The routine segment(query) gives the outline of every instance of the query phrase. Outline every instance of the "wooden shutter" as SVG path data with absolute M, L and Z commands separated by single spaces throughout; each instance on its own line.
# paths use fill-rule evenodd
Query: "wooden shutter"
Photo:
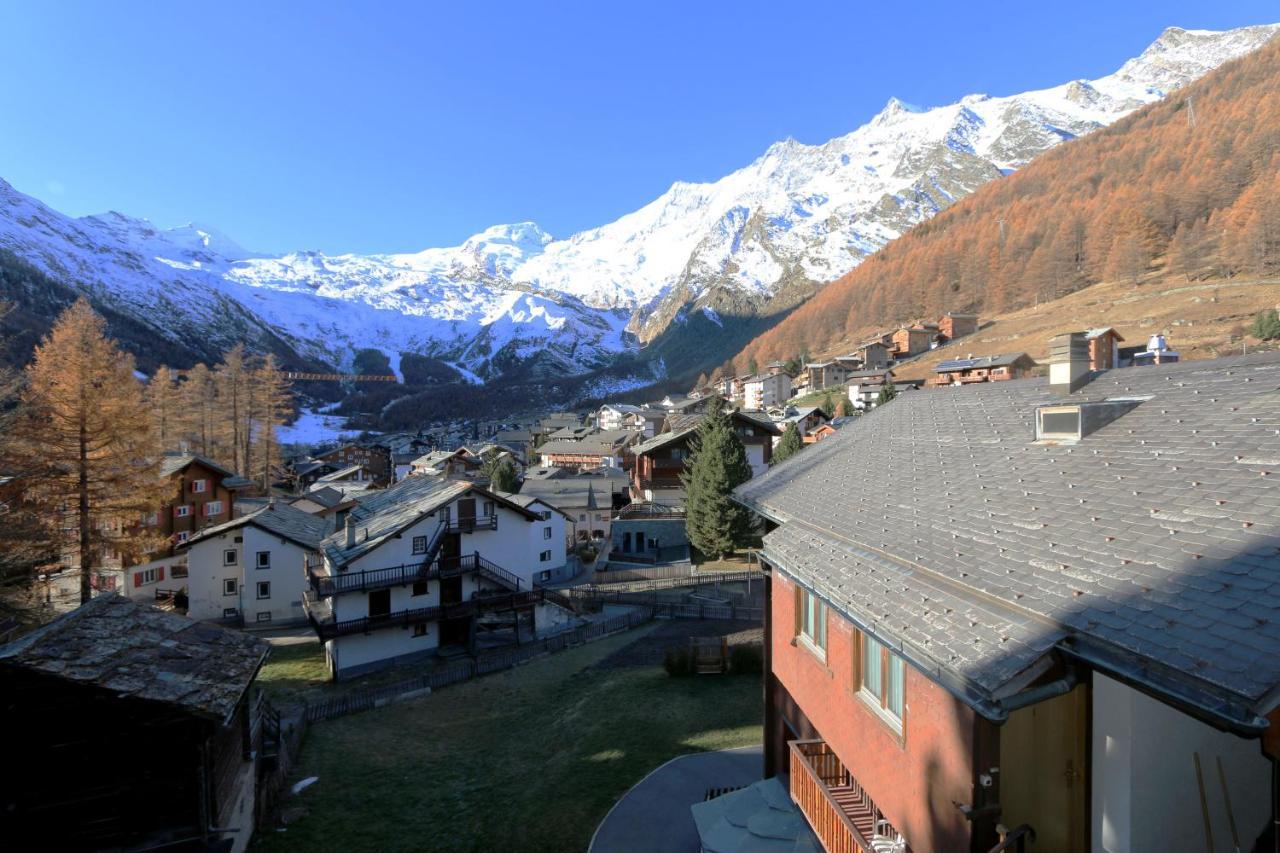
M 794 636 L 798 636 L 802 633 L 803 625 L 803 589 L 797 584 L 794 588 Z
M 135 587 L 140 587 L 142 584 L 142 578 L 143 576 L 141 572 L 134 572 L 134 581 Z
M 162 582 L 165 578 L 165 567 L 161 566 L 157 568 L 157 582 Z

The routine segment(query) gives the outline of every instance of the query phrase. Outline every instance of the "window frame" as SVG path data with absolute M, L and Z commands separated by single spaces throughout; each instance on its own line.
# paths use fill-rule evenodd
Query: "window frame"
M 234 566 L 238 564 L 238 551 L 235 549 L 224 549 L 223 554 L 223 566 Z
M 222 499 L 218 499 L 216 500 L 208 501 L 204 506 L 204 513 L 205 517 L 211 517 L 222 514 L 224 508 Z
M 191 481 L 191 494 L 203 494 L 207 492 L 207 478 L 199 478 Z
M 411 555 L 426 555 L 428 546 L 428 537 L 424 535 L 412 536 L 411 545 Z
M 192 505 L 183 503 L 184 504 L 179 504 L 174 507 L 174 518 L 183 518 L 190 517 L 192 508 Z
M 802 643 L 819 658 L 825 661 L 827 653 L 828 627 L 828 609 L 825 601 L 811 590 L 796 584 L 794 603 L 795 636 L 797 641 Z
M 256 600 L 269 600 L 271 597 L 271 581 L 257 581 L 255 586 Z
M 271 567 L 271 553 L 270 549 L 265 551 L 259 551 L 255 552 L 255 570 L 269 570 Z M 263 559 L 264 555 L 266 559 L 264 563 Z
M 853 633 L 853 683 L 855 695 L 874 713 L 900 736 L 904 733 L 907 706 L 905 694 L 906 680 L 906 661 L 888 646 L 856 627 Z M 878 651 L 878 684 L 873 686 L 867 685 L 866 656 L 869 650 Z M 898 693 L 895 704 L 892 694 L 895 680 L 895 669 L 897 673 Z
M 238 578 L 223 578 L 223 596 L 230 596 L 237 595 L 239 590 Z
M 548 526 L 543 528 L 543 540 L 549 540 L 553 538 L 553 531 L 552 527 Z
M 429 581 L 423 580 L 413 582 L 410 588 L 410 597 L 417 597 L 424 596 L 429 594 Z
M 539 557 L 539 562 L 550 562 L 552 559 L 552 550 L 548 549 L 540 552 Z

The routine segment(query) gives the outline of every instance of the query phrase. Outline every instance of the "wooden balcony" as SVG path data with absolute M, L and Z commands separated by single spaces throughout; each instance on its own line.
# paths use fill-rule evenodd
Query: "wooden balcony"
M 790 741 L 790 794 L 828 853 L 878 853 L 885 850 L 910 852 L 902 837 L 883 816 L 870 798 L 825 741 L 817 740 Z
M 446 522 L 446 533 L 473 533 L 479 530 L 498 530 L 498 518 L 496 514 L 476 517 L 460 517 Z

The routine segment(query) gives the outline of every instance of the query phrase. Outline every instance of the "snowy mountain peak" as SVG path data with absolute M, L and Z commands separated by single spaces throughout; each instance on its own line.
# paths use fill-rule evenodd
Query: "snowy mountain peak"
M 713 183 L 674 182 L 660 197 L 612 222 L 557 240 L 530 221 L 489 227 L 456 246 L 399 254 L 364 255 L 299 252 L 269 256 L 246 251 L 214 229 L 197 224 L 166 230 L 116 212 L 72 220 L 0 181 L 0 245 L 176 340 L 195 334 L 218 345 L 258 329 L 311 358 L 348 366 L 356 350 L 374 346 L 396 359 L 404 352 L 428 354 L 484 379 L 533 364 L 557 377 L 605 366 L 620 352 L 667 333 L 699 336 L 678 352 L 696 352 L 711 365 L 739 348 L 730 335 L 757 311 L 775 315 L 847 272 L 904 231 L 1054 146 L 1111 123 L 1269 40 L 1280 28 L 1272 24 L 1218 33 L 1171 28 L 1110 76 L 1012 95 L 970 95 L 953 104 L 922 109 L 894 97 L 865 125 L 819 145 L 788 138 L 772 145 L 755 161 Z

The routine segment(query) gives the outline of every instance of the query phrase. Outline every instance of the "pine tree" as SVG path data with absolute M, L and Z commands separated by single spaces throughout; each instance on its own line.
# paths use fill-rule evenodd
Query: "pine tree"
M 279 459 L 277 430 L 294 412 L 293 394 L 290 386 L 273 355 L 267 354 L 250 374 L 250 398 L 254 407 L 256 420 L 249 423 L 250 433 L 258 449 L 257 455 L 261 462 L 260 474 L 263 491 L 268 493 Z M 246 454 L 244 475 L 251 478 L 256 476 L 249 466 L 251 461 Z
M 181 395 L 176 373 L 168 367 L 161 366 L 149 379 L 144 394 L 145 405 L 152 419 L 152 430 L 158 450 L 162 452 L 179 450 L 179 442 L 185 439 Z
M 514 464 L 509 456 L 503 455 L 496 455 L 482 467 L 482 473 L 489 481 L 491 490 L 509 493 L 515 493 L 519 488 L 518 475 Z
M 892 378 L 886 377 L 886 381 L 879 392 L 876 403 L 877 407 L 892 401 L 897 395 L 896 387 L 893 382 Z
M 247 464 L 247 454 L 251 439 L 251 424 L 249 419 L 248 404 L 250 393 L 250 374 L 242 345 L 238 344 L 224 355 L 222 363 L 215 368 L 213 375 L 213 388 L 223 415 L 217 422 L 220 434 L 217 446 L 230 448 L 230 457 L 224 461 L 230 469 L 251 477 Z
M 835 399 L 833 394 L 831 391 L 827 391 L 823 399 L 822 412 L 829 417 L 833 416 L 835 409 Z
M 1250 327 L 1250 334 L 1254 337 L 1266 341 L 1280 339 L 1280 313 L 1275 309 L 1263 311 L 1256 315 Z
M 775 465 L 793 456 L 803 449 L 803 441 L 796 423 L 792 421 L 787 427 L 780 441 L 773 451 L 770 464 Z
M 849 417 L 853 415 L 854 409 L 852 402 L 847 395 L 841 398 L 838 405 L 836 416 L 841 417 Z
M 703 555 L 710 557 L 730 554 L 739 545 L 745 543 L 750 529 L 750 516 L 746 509 L 731 500 L 730 495 L 734 488 L 750 479 L 752 474 L 742 442 L 732 429 L 732 421 L 719 400 L 715 400 L 692 440 L 692 455 L 681 478 L 686 491 L 686 526 L 689 540 Z
M 158 474 L 150 418 L 145 408 L 141 386 L 134 375 L 134 360 L 105 335 L 105 323 L 82 298 L 61 315 L 50 332 L 35 349 L 34 358 L 26 370 L 27 386 L 22 396 L 24 415 L 16 430 L 27 454 L 47 466 L 38 487 L 28 495 L 50 513 L 66 512 L 77 534 L 68 549 L 79 558 L 81 603 L 91 599 L 91 577 L 107 549 L 138 555 L 157 545 L 138 522 L 159 503 L 163 487 Z

